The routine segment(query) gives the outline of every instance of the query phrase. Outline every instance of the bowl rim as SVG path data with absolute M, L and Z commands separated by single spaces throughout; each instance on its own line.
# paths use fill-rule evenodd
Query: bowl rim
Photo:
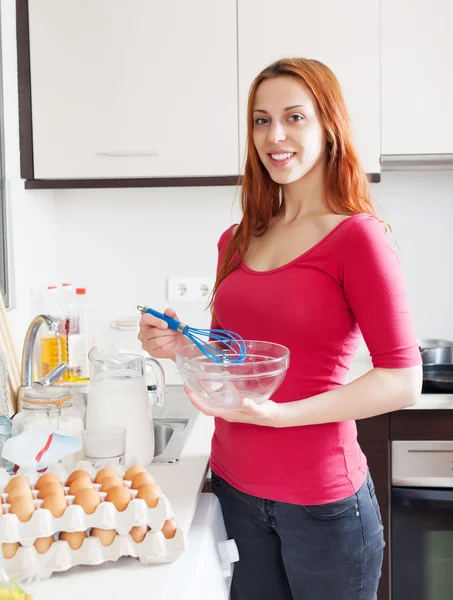
M 176 352 L 178 369 L 181 374 L 195 376 L 201 379 L 211 379 L 220 380 L 227 379 L 231 380 L 240 379 L 250 379 L 260 377 L 269 377 L 278 375 L 282 372 L 286 371 L 289 365 L 290 351 L 288 347 L 278 343 L 262 340 L 244 340 L 245 344 L 253 343 L 270 344 L 276 347 L 282 348 L 285 352 L 280 356 L 263 361 L 267 365 L 284 361 L 285 363 L 284 367 L 276 370 L 261 374 L 247 373 L 238 373 L 232 374 L 227 371 L 216 373 L 211 373 L 190 368 L 186 369 L 178 363 L 179 362 L 187 359 L 187 357 L 183 357 L 181 353 L 184 349 L 191 347 L 198 347 L 193 343 L 186 344 Z M 218 366 L 221 370 L 224 365 L 229 367 L 233 366 L 238 369 L 248 366 L 252 363 L 231 363 L 225 364 L 212 362 L 212 364 Z M 211 343 L 221 343 L 216 340 Z M 198 348 L 201 355 L 203 353 Z

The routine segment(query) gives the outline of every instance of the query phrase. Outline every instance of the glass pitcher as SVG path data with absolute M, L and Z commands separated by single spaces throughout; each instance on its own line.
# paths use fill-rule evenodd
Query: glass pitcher
M 90 370 L 90 383 L 88 393 L 86 429 L 107 426 L 118 426 L 126 428 L 126 450 L 125 461 L 127 465 L 132 463 L 145 466 L 151 463 L 154 457 L 154 431 L 151 406 L 145 377 L 146 369 L 151 368 L 155 374 L 157 388 L 155 405 L 162 405 L 164 400 L 165 378 L 163 369 L 159 362 L 151 357 L 122 353 L 110 348 L 100 351 L 95 347 L 89 352 Z

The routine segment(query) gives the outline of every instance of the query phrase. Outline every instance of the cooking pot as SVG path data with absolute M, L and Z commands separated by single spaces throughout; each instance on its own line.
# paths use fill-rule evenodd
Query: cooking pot
M 447 340 L 437 339 L 426 339 L 424 340 L 418 340 L 418 342 L 422 358 L 422 362 L 425 364 L 444 364 L 453 362 L 453 343 Z

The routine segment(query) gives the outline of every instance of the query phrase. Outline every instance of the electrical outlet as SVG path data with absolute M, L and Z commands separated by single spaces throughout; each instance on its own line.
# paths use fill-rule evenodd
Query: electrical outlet
M 167 302 L 174 302 L 205 303 L 208 301 L 214 285 L 215 279 L 211 277 L 189 277 L 182 276 L 180 277 L 169 277 L 167 280 Z

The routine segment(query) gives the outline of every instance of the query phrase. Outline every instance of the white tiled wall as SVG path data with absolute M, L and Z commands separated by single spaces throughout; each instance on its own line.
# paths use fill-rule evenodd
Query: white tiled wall
M 136 303 L 146 303 L 160 309 L 168 305 L 165 299 L 165 280 L 168 275 L 213 275 L 216 262 L 216 242 L 221 232 L 239 217 L 239 198 L 232 204 L 236 192 L 235 188 L 194 188 L 184 189 L 104 190 L 61 191 L 54 193 L 59 252 L 57 263 L 57 277 L 86 283 L 104 309 L 99 318 L 106 322 L 115 315 L 134 312 Z M 380 216 L 391 224 L 399 249 L 411 302 L 417 334 L 421 337 L 453 337 L 453 171 L 383 173 L 381 183 L 371 186 Z M 208 319 L 202 305 L 174 305 L 183 320 L 196 324 L 207 324 Z

